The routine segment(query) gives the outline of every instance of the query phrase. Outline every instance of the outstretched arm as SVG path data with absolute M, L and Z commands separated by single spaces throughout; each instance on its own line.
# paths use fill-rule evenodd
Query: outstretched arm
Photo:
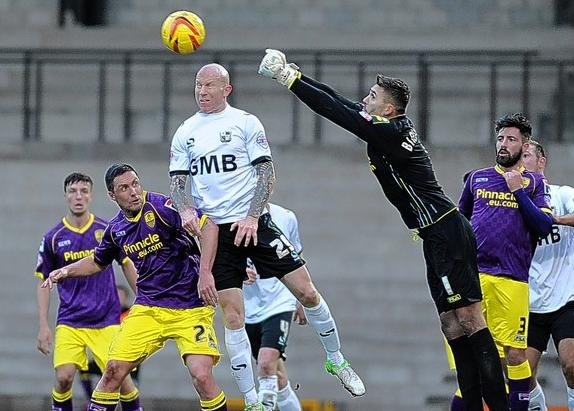
M 334 89 L 328 85 L 320 82 L 302 73 L 298 81 L 306 83 L 311 86 L 324 92 L 331 96 L 344 105 L 349 108 L 355 110 L 359 111 L 363 109 L 363 107 L 361 103 L 351 100 L 345 97 L 340 94 Z
M 198 216 L 191 197 L 187 193 L 186 189 L 188 174 L 177 173 L 171 174 L 170 187 L 170 196 L 180 215 L 183 228 L 193 235 L 200 237 L 201 235 L 201 231 Z
M 333 88 L 303 75 L 296 66 L 287 63 L 285 55 L 278 50 L 266 49 L 266 56 L 262 59 L 258 73 L 264 76 L 272 78 L 289 89 L 303 102 L 318 114 L 330 120 L 365 141 L 370 141 L 373 133 L 371 129 L 372 125 L 368 119 L 368 114 L 361 113 L 362 109 L 361 105 L 341 96 Z M 386 131 L 379 128 L 377 134 L 380 140 L 380 133 Z
M 257 175 L 257 182 L 248 213 L 246 218 L 232 224 L 231 231 L 237 230 L 234 242 L 235 246 L 239 246 L 243 243 L 246 248 L 253 239 L 253 245 L 257 245 L 257 238 L 258 220 L 268 203 L 275 181 L 275 176 L 273 164 L 269 159 L 255 164 Z
M 76 262 L 51 272 L 48 278 L 40 286 L 44 288 L 49 287 L 51 290 L 55 284 L 67 278 L 82 277 L 92 275 L 98 272 L 102 271 L 103 267 L 99 266 L 94 260 L 93 256 L 88 256 Z

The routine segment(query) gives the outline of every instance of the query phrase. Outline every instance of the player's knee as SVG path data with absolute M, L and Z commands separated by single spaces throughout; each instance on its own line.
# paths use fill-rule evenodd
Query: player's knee
M 277 370 L 277 372 L 276 374 L 278 378 L 278 387 L 280 390 L 286 387 L 288 382 L 287 375 L 283 372 L 281 370 Z
M 569 362 L 562 365 L 562 370 L 567 383 L 568 387 L 573 388 L 574 388 L 574 360 Z
M 119 388 L 122 382 L 127 375 L 125 368 L 121 362 L 111 360 L 107 363 L 105 371 L 102 377 L 102 381 L 105 387 L 115 389 Z
M 57 370 L 56 377 L 56 391 L 60 392 L 64 392 L 69 391 L 72 387 L 74 376 L 74 374 L 69 372 L 63 371 L 58 372 Z
M 300 303 L 305 307 L 312 307 L 317 306 L 320 302 L 320 296 L 317 290 L 311 285 L 302 289 L 297 297 Z
M 191 367 L 190 371 L 194 387 L 200 394 L 208 392 L 210 387 L 213 383 L 213 378 L 212 371 L 211 367 L 201 366 L 199 367 Z
M 258 364 L 259 374 L 263 376 L 268 376 L 275 375 L 277 371 L 276 370 L 276 366 L 275 362 L 270 360 L 271 359 L 264 359 L 262 360 L 258 360 Z
M 515 366 L 523 364 L 527 359 L 526 354 L 526 350 L 517 348 L 510 347 L 506 349 L 506 360 L 507 364 L 511 366 Z
M 440 315 L 441 330 L 446 338 L 450 340 L 463 336 L 466 333 L 459 323 L 457 317 L 452 312 L 448 312 Z
M 234 329 L 238 329 L 244 326 L 244 318 L 241 312 L 237 310 L 228 310 L 224 313 L 225 321 L 225 325 L 227 328 Z

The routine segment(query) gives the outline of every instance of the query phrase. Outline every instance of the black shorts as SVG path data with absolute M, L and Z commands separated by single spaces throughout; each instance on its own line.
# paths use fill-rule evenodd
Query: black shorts
M 540 352 L 545 352 L 551 335 L 557 351 L 560 341 L 566 338 L 574 338 L 574 302 L 569 302 L 555 312 L 547 313 L 529 313 L 529 324 L 527 340 L 528 347 L 532 347 Z
M 264 347 L 277 349 L 280 353 L 281 358 L 285 361 L 285 355 L 290 327 L 294 312 L 284 312 L 272 316 L 258 323 L 252 324 L 244 324 L 249 338 L 253 357 L 257 359 L 260 348 Z
M 423 239 L 423 251 L 427 269 L 427 278 L 430 292 L 439 313 L 466 306 L 482 300 L 482 296 L 478 271 L 476 252 L 477 252 L 476 240 L 471 226 L 467 219 L 459 212 L 454 210 L 438 222 L 426 228 L 420 230 L 419 236 Z
M 273 222 L 268 212 L 259 218 L 257 235 L 258 241 L 255 247 L 252 242 L 248 247 L 234 245 L 236 231 L 230 231 L 231 223 L 219 225 L 218 249 L 216 255 L 213 268 L 214 279 L 217 290 L 223 290 L 231 288 L 241 288 L 246 275 L 247 258 L 251 259 L 256 268 L 260 278 L 269 278 L 274 277 L 281 278 L 285 275 L 305 265 L 305 261 L 299 255 L 286 237 Z

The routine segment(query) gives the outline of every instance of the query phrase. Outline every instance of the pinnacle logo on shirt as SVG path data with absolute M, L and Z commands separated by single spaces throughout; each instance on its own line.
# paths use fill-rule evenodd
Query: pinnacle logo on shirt
M 163 244 L 158 234 L 154 234 L 150 233 L 148 236 L 141 240 L 135 242 L 131 244 L 124 244 L 123 249 L 124 253 L 130 256 L 130 257 L 137 253 L 137 258 L 142 258 L 151 253 L 159 250 L 163 248 Z
M 493 207 L 498 207 L 519 208 L 514 195 L 510 192 L 492 191 L 484 189 L 477 189 L 476 194 L 477 199 L 485 199 L 489 200 L 487 204 Z
M 93 255 L 94 251 L 94 249 L 90 249 L 88 250 L 72 251 L 68 251 L 64 253 L 64 258 L 65 262 L 72 261 L 76 261 L 89 256 Z

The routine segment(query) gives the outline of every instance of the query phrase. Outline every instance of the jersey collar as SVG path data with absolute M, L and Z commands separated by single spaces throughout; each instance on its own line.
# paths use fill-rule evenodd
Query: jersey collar
M 494 167 L 495 171 L 502 175 L 503 174 L 506 172 L 500 165 L 496 164 Z M 522 174 L 525 170 L 526 170 L 524 166 L 520 166 L 517 171 Z
M 137 215 L 131 218 L 124 214 L 125 219 L 130 222 L 137 222 L 140 220 L 143 210 L 144 206 L 147 201 L 147 191 L 143 191 L 142 193 L 143 203 L 141 208 Z
M 84 233 L 90 228 L 94 221 L 95 217 L 91 212 L 87 223 L 82 227 L 78 228 L 74 226 L 67 221 L 66 217 L 63 217 L 62 221 L 65 227 L 69 230 L 75 233 L 82 234 Z

